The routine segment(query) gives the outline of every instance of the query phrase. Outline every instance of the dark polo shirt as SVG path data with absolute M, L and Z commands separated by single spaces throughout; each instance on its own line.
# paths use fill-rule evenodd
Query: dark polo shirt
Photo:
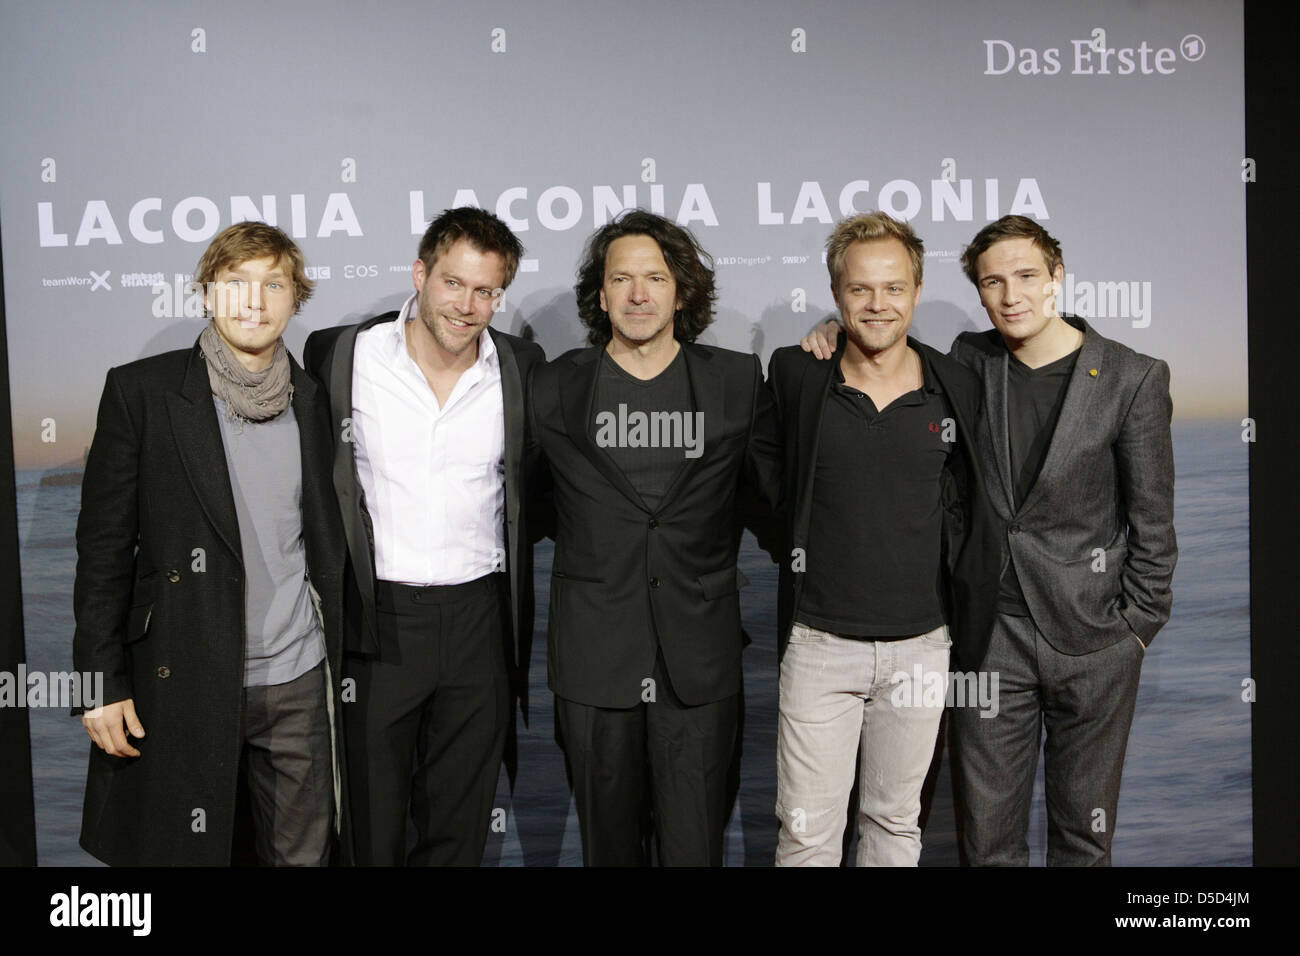
M 806 579 L 797 615 L 799 622 L 847 637 L 878 640 L 910 638 L 946 623 L 942 590 L 942 537 L 941 476 L 949 454 L 956 448 L 956 428 L 950 404 L 922 354 L 923 385 L 878 411 L 868 395 L 846 385 L 838 362 L 822 420 L 818 446 L 808 538 Z

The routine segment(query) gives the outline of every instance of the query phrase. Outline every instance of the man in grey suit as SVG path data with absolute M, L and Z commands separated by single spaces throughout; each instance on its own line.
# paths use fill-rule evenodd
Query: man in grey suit
M 974 283 L 995 330 L 959 335 L 950 353 L 983 380 L 985 414 L 977 437 L 993 508 L 1006 530 L 997 618 L 985 652 L 962 662 L 999 675 L 999 707 L 992 719 L 972 708 L 955 708 L 952 715 L 963 808 L 963 845 L 971 865 L 1027 865 L 1027 827 L 1042 727 L 1046 727 L 1045 772 L 1049 824 L 1047 865 L 1109 865 L 1124 757 L 1145 650 L 1171 613 L 1170 583 L 1177 557 L 1173 520 L 1174 474 L 1168 365 L 1099 335 L 1084 320 L 1058 315 L 1054 302 L 1064 275 L 1060 245 L 1037 221 L 1009 215 L 981 229 L 962 256 L 963 269 Z

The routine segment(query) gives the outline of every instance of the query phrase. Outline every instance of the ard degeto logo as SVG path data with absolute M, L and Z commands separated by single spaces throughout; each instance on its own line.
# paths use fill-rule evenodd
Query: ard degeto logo
M 1174 46 L 1155 45 L 1143 38 L 1135 42 L 1113 42 L 1103 27 L 1092 29 L 1088 37 L 1070 39 L 1066 45 L 1045 47 L 1018 45 L 1007 39 L 986 39 L 982 41 L 985 49 L 984 75 L 1052 76 L 1064 72 L 1076 76 L 1173 75 L 1181 63 L 1193 63 L 1202 59 L 1206 51 L 1205 39 L 1194 33 L 1187 34 Z

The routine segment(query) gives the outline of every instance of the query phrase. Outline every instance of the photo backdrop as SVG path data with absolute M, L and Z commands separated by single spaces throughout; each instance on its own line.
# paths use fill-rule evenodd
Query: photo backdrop
M 588 234 L 626 207 L 652 208 L 690 227 L 715 259 L 719 283 L 718 317 L 701 341 L 769 356 L 834 310 L 821 246 L 837 218 L 876 207 L 910 220 L 927 247 L 925 283 L 912 334 L 944 351 L 958 332 L 989 326 L 957 257 L 983 224 L 1012 211 L 1038 218 L 1062 242 L 1067 276 L 1061 305 L 1108 336 L 1171 364 L 1180 552 L 1173 618 L 1147 654 L 1113 847 L 1116 864 L 1249 864 L 1251 856 L 1248 543 L 1245 274 L 1242 6 L 1225 2 L 1070 3 L 688 2 L 635 6 L 595 2 L 110 3 L 0 2 L 0 203 L 27 669 L 70 670 L 78 477 L 107 368 L 192 343 L 204 324 L 184 286 L 209 238 L 231 222 L 254 217 L 281 225 L 302 244 L 318 289 L 285 338 L 297 357 L 307 333 L 397 308 L 411 291 L 410 266 L 426 222 L 444 207 L 469 203 L 494 210 L 520 234 L 528 255 L 495 323 L 534 336 L 552 357 L 583 342 L 572 290 L 575 263 Z M 544 657 L 550 549 L 539 547 L 532 722 L 520 731 L 520 782 L 498 794 L 509 825 L 489 843 L 489 863 L 547 865 L 580 861 L 576 824 L 553 731 Z M 769 865 L 775 841 L 775 569 L 747 538 L 741 561 L 753 584 L 741 594 L 749 634 L 741 795 L 727 838 L 730 864 Z M 88 742 L 79 722 L 49 707 L 30 709 L 40 863 L 94 863 L 76 844 Z M 922 863 L 956 862 L 950 779 L 938 760 Z M 1031 839 L 1040 860 L 1046 831 L 1040 792 Z

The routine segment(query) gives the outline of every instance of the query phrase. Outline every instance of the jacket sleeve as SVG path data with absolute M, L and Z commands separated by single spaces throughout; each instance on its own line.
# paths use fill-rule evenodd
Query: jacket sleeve
M 778 562 L 781 545 L 779 516 L 782 503 L 783 485 L 783 446 L 780 420 L 772 390 L 764 380 L 759 359 L 756 355 L 752 357 L 754 364 L 754 384 L 750 428 L 746 451 L 745 480 L 737 498 L 740 523 L 754 533 L 760 548 Z
M 1123 601 L 1121 613 L 1136 636 L 1147 645 L 1169 618 L 1172 602 L 1170 584 L 1178 556 L 1173 522 L 1174 504 L 1174 466 L 1170 425 L 1172 413 L 1168 364 L 1157 359 L 1147 371 L 1124 418 L 1115 447 L 1118 476 L 1128 524 L 1128 553 L 1121 574 Z
M 76 529 L 77 559 L 74 593 L 75 632 L 74 641 L 74 668 L 79 672 L 102 672 L 105 705 L 134 697 L 124 647 L 135 573 L 135 555 L 138 538 L 138 476 L 141 445 L 138 424 L 132 421 L 117 370 L 109 370 L 99 407 L 96 429 L 83 476 L 82 503 Z

